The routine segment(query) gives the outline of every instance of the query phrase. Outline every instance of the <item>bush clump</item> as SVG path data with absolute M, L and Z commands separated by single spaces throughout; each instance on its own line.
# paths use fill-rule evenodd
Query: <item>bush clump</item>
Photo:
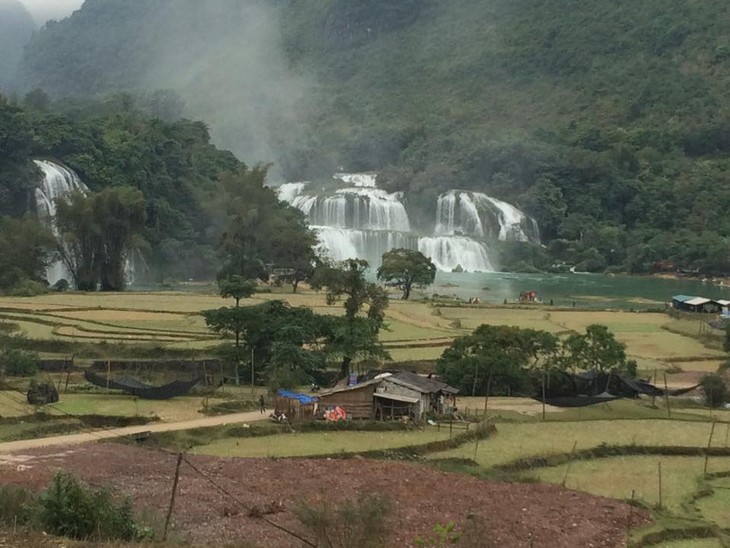
M 356 500 L 345 501 L 336 506 L 327 501 L 318 503 L 302 503 L 293 511 L 302 524 L 315 539 L 315 545 L 324 548 L 348 548 L 354 546 L 362 548 L 376 548 L 386 545 L 387 538 L 391 530 L 392 522 L 389 517 L 392 513 L 392 502 L 382 495 L 373 493 L 361 493 Z
M 40 360 L 36 353 L 13 348 L 4 348 L 0 354 L 0 371 L 9 376 L 26 377 L 30 377 L 36 374 L 39 368 Z
M 86 487 L 73 476 L 67 473 L 59 473 L 54 478 L 50 486 L 41 496 L 39 502 L 39 523 L 48 533 L 83 540 L 105 541 L 112 540 L 134 540 L 144 536 L 134 521 L 132 506 L 130 500 L 124 500 L 120 503 L 116 503 L 110 491 L 106 489 L 93 490 Z
M 726 402 L 728 394 L 727 386 L 722 376 L 715 374 L 707 374 L 700 381 L 701 389 L 706 405 L 713 408 L 720 407 Z

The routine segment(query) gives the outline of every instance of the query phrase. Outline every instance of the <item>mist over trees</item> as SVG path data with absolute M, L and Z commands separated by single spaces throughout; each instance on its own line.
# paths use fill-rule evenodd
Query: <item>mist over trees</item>
M 156 96 L 156 109 L 168 122 L 180 114 L 206 119 L 216 143 L 229 147 L 250 165 L 273 161 L 269 177 L 301 180 L 328 177 L 337 169 L 378 171 L 386 189 L 406 192 L 410 217 L 432 219 L 437 194 L 452 188 L 482 191 L 515 204 L 539 221 L 545 248 L 520 244 L 504 245 L 502 267 L 517 270 L 545 270 L 560 262 L 588 271 L 623 270 L 639 273 L 681 268 L 711 275 L 730 272 L 730 219 L 723 213 L 730 204 L 729 136 L 730 118 L 730 47 L 726 32 L 726 2 L 711 0 L 698 5 L 690 0 L 605 3 L 592 0 L 567 8 L 562 1 L 407 0 L 402 2 L 333 0 L 295 1 L 224 0 L 220 2 L 91 0 L 68 20 L 47 25 L 29 44 L 22 66 L 26 91 L 41 86 L 52 98 L 100 96 L 125 90 L 151 97 L 162 87 L 175 93 Z M 183 252 L 177 237 L 164 246 L 170 256 Z
M 247 167 L 230 153 L 213 147 L 205 123 L 179 119 L 165 121 L 150 114 L 156 109 L 170 110 L 178 102 L 175 94 L 163 93 L 140 97 L 123 94 L 112 95 L 102 101 L 79 99 L 55 102 L 39 89 L 26 94 L 22 102 L 10 102 L 0 94 L 0 215 L 18 218 L 34 211 L 34 191 L 43 176 L 32 160 L 36 158 L 52 158 L 75 170 L 92 192 L 68 196 L 58 204 L 57 226 L 63 243 L 57 249 L 81 289 L 121 290 L 124 285 L 124 263 L 133 251 L 137 259 L 136 279 L 160 284 L 168 280 L 213 279 L 223 267 L 223 275 L 236 274 L 251 278 L 267 278 L 272 267 L 294 272 L 299 282 L 311 275 L 316 239 L 305 224 L 302 213 L 277 200 L 275 192 L 264 185 L 267 166 Z M 42 262 L 36 262 L 36 267 L 21 269 L 28 280 L 41 282 Z

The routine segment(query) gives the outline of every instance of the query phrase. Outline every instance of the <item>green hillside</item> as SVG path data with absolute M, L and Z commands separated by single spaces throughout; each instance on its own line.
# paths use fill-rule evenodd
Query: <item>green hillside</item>
M 210 110 L 213 135 L 218 140 L 256 138 L 266 144 L 252 160 L 273 160 L 289 179 L 325 177 L 341 165 L 350 170 L 378 170 L 390 188 L 406 191 L 410 210 L 430 218 L 436 194 L 448 188 L 472 188 L 515 202 L 539 220 L 548 249 L 515 244 L 504 250 L 503 264 L 516 268 L 547 267 L 558 259 L 588 270 L 619 269 L 642 272 L 678 266 L 710 274 L 730 272 L 730 222 L 725 212 L 730 205 L 730 44 L 728 3 L 718 0 L 695 1 L 501 0 L 388 0 L 220 1 L 214 8 L 190 1 L 150 0 L 132 5 L 122 0 L 93 0 L 70 19 L 42 30 L 28 49 L 25 63 L 26 85 L 42 87 L 54 95 L 101 94 L 121 88 L 137 91 L 173 86 L 194 112 Z M 227 72 L 248 74 L 265 99 L 244 88 L 239 80 L 222 77 Z M 220 73 L 201 68 L 201 59 L 222 67 Z M 186 68 L 185 78 L 172 75 L 170 67 Z M 175 59 L 158 71 L 158 59 Z M 236 100 L 257 107 L 245 112 Z M 258 28 L 266 28 L 266 41 L 259 40 Z

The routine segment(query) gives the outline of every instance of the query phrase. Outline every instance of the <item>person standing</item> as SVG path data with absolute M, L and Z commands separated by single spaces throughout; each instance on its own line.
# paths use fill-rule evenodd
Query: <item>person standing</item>
M 265 405 L 265 399 L 263 394 L 259 396 L 260 412 L 262 414 L 264 414 L 266 410 Z

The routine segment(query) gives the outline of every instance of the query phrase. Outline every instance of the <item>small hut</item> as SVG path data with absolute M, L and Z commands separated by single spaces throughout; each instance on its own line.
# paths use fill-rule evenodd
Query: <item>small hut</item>
M 279 390 L 276 395 L 274 403 L 275 410 L 285 414 L 287 418 L 290 422 L 295 422 L 313 419 L 318 398 L 304 394 L 283 390 Z
M 324 392 L 319 395 L 319 406 L 325 411 L 331 407 L 339 407 L 345 410 L 348 419 L 364 419 L 369 420 L 374 418 L 374 394 L 377 386 L 381 381 L 381 379 L 374 379 L 351 386 L 341 387 Z

